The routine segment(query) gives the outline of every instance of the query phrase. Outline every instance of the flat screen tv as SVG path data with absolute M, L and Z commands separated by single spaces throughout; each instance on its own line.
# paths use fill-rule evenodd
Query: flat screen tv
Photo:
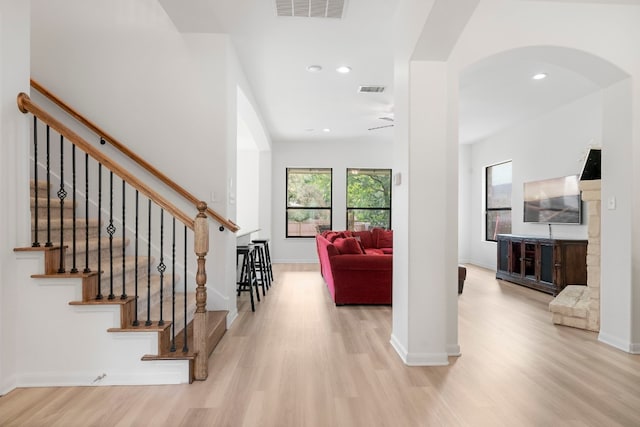
M 577 224 L 581 224 L 581 200 L 577 174 L 569 176 L 524 183 L 524 223 Z

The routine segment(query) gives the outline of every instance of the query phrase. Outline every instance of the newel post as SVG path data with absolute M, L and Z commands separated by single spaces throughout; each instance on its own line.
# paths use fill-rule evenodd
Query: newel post
M 194 222 L 194 250 L 197 257 L 197 268 L 196 281 L 197 285 L 196 294 L 196 310 L 193 323 L 194 329 L 194 349 L 197 354 L 195 361 L 194 376 L 196 380 L 205 380 L 208 376 L 208 371 L 207 330 L 207 316 L 206 303 L 207 299 L 206 290 L 206 267 L 205 269 L 206 258 L 209 248 L 209 239 L 208 220 L 205 213 L 207 206 L 205 202 L 201 202 L 197 204 L 198 213 Z

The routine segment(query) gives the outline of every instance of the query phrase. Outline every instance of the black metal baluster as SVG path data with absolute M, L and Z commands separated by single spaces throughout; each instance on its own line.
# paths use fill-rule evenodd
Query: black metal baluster
M 139 326 L 138 313 L 138 259 L 139 223 L 139 193 L 136 189 L 135 196 L 135 239 L 134 246 L 135 258 L 134 265 L 135 263 L 134 284 L 135 299 L 134 306 L 135 304 L 133 326 Z
M 160 326 L 164 325 L 163 314 L 163 302 L 164 273 L 166 269 L 166 265 L 164 263 L 164 254 L 163 249 L 164 235 L 164 222 L 163 217 L 164 209 L 161 209 L 160 214 L 160 262 L 157 269 L 160 274 L 160 307 L 159 320 L 158 325 Z
M 51 238 L 51 196 L 50 192 L 51 184 L 50 159 L 50 127 L 48 124 L 46 127 L 46 167 L 47 197 L 47 239 L 45 247 L 52 247 L 53 245 Z
M 188 322 L 187 313 L 187 281 L 187 227 L 185 224 L 184 229 L 184 280 L 183 278 L 184 284 L 184 313 L 185 324 L 184 331 L 184 340 L 183 347 L 182 351 L 185 353 L 189 351 L 188 344 L 188 330 L 187 326 Z
M 60 262 L 58 273 L 65 273 L 64 262 L 64 256 L 61 254 L 64 253 L 64 222 L 63 218 L 64 200 L 67 195 L 67 193 L 64 187 L 64 151 L 63 146 L 64 142 L 64 138 L 61 134 L 60 139 L 60 187 L 57 193 L 58 197 L 60 200 L 60 247 L 61 251 Z
M 150 326 L 152 324 L 150 316 L 150 311 L 151 289 L 151 277 L 150 273 L 151 269 L 151 206 L 151 201 L 149 198 L 148 205 L 148 250 L 147 273 L 147 319 L 145 323 L 146 326 Z
M 175 290 L 176 282 L 176 271 L 175 264 L 176 246 L 175 242 L 176 234 L 176 221 L 174 216 L 172 219 L 172 341 L 170 351 L 175 353 L 176 349 L 175 344 L 176 320 L 175 310 L 176 300 L 176 288 Z
M 96 297 L 97 300 L 101 300 L 103 296 L 101 292 L 101 279 L 102 275 L 101 262 L 101 246 L 102 218 L 102 164 L 98 162 L 98 260 L 97 264 L 98 274 L 98 293 Z
M 34 179 L 34 196 L 35 200 L 34 209 L 34 228 L 33 226 L 34 234 L 34 239 L 32 243 L 32 247 L 39 247 L 41 246 L 38 240 L 38 163 L 37 148 L 38 144 L 37 137 L 37 118 L 38 117 L 34 116 Z
M 110 271 L 110 293 L 108 297 L 109 301 L 115 299 L 115 296 L 113 290 L 113 236 L 116 230 L 113 224 L 113 173 L 114 172 L 110 171 L 110 190 L 109 213 L 109 224 L 107 228 L 107 232 L 109 235 L 109 249 Z
M 76 209 L 76 148 L 75 144 L 72 144 L 72 201 L 73 205 L 72 216 L 72 267 L 70 271 L 72 273 L 78 273 L 78 270 L 76 266 L 77 247 L 76 236 L 77 238 L 76 231 L 77 226 L 76 221 L 77 220 L 75 207 Z
M 88 153 L 85 153 L 85 267 L 82 273 L 90 273 L 91 271 L 89 265 L 89 172 L 88 161 L 89 157 Z
M 126 288 L 126 281 L 125 256 L 125 252 L 126 224 L 126 212 L 125 205 L 126 187 L 126 183 L 123 178 L 122 183 L 122 240 L 123 238 L 122 245 L 122 282 L 123 280 L 121 299 L 127 299 Z

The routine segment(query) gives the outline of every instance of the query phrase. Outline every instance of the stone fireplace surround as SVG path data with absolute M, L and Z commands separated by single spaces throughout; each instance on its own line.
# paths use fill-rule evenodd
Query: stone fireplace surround
M 600 331 L 600 279 L 601 275 L 600 264 L 600 253 L 601 241 L 600 236 L 601 226 L 601 180 L 579 181 L 582 194 L 582 200 L 587 202 L 588 228 L 587 267 L 587 286 L 567 285 L 548 306 L 553 315 L 552 319 L 554 323 L 592 331 Z

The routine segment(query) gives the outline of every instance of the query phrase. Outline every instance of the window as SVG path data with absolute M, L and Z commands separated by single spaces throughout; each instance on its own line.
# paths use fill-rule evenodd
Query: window
M 332 169 L 328 168 L 317 169 L 311 168 L 287 168 L 286 172 L 287 176 L 286 227 L 286 237 L 313 237 L 320 232 L 331 229 L 332 225 Z
M 375 227 L 379 227 L 387 229 L 391 229 L 391 169 L 353 169 L 349 168 L 347 172 L 347 229 L 355 231 L 365 230 Z
M 497 234 L 507 234 L 511 233 L 511 209 L 512 169 L 512 161 L 502 163 L 486 167 L 486 186 L 485 190 L 486 198 L 486 209 L 485 216 L 486 232 L 485 239 L 488 241 L 496 241 Z

